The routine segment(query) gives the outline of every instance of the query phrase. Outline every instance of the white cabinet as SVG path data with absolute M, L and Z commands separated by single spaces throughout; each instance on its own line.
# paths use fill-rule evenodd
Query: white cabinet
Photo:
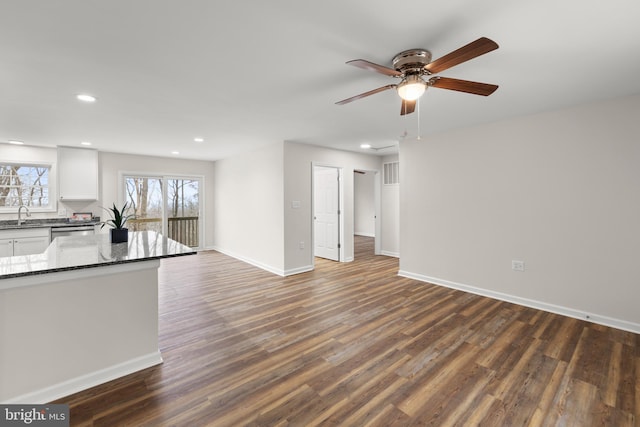
M 89 149 L 85 149 L 66 147 L 57 147 L 58 159 L 58 191 L 60 200 L 98 200 L 98 151 Z
M 50 242 L 50 228 L 38 228 L 36 229 L 20 229 L 4 230 L 0 231 L 0 257 L 9 256 L 28 255 L 41 253 L 46 250 Z
M 49 236 L 45 236 L 41 237 L 27 237 L 23 238 L 15 239 L 13 243 L 13 252 L 14 256 L 36 254 L 41 253 L 45 251 L 49 244 Z
M 0 257 L 6 257 L 13 256 L 13 239 L 0 238 Z

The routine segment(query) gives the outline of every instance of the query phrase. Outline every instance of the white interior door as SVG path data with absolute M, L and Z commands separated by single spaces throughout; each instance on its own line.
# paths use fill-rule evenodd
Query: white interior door
M 339 169 L 332 167 L 314 166 L 314 255 L 318 257 L 339 261 L 339 254 L 340 250 L 339 241 Z

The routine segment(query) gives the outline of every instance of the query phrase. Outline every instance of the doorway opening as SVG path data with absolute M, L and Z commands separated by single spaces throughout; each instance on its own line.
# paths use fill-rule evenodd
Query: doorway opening
M 379 171 L 373 170 L 355 169 L 353 176 L 354 200 L 354 258 L 362 254 L 362 248 L 370 248 L 371 254 L 380 255 L 380 244 L 381 224 L 379 212 L 380 212 L 380 192 Z M 355 250 L 356 246 L 361 246 L 360 251 Z M 361 243 L 358 245 L 355 244 L 356 239 Z M 362 242 L 368 242 L 363 247 Z

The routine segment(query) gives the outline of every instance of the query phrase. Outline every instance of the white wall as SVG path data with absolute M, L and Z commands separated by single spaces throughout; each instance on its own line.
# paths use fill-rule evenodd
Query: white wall
M 277 143 L 258 150 L 215 162 L 215 186 L 212 191 L 215 198 L 215 208 L 213 212 L 214 236 L 214 246 L 217 250 L 283 276 L 285 270 L 283 203 L 283 143 Z
M 284 193 L 285 253 L 286 271 L 290 273 L 312 269 L 313 263 L 312 230 L 312 168 L 313 164 L 342 168 L 343 175 L 344 225 L 344 234 L 343 249 L 346 261 L 353 260 L 354 208 L 353 202 L 354 198 L 353 190 L 354 186 L 353 169 L 370 170 L 381 170 L 380 157 L 371 155 L 328 149 L 321 147 L 290 142 L 284 142 Z M 291 208 L 291 201 L 301 201 L 300 208 Z M 305 242 L 305 249 L 300 249 L 299 244 L 301 241 Z
M 120 201 L 119 172 L 171 175 L 204 175 L 205 193 L 205 247 L 214 248 L 278 274 L 286 275 L 311 269 L 313 265 L 311 197 L 312 162 L 344 168 L 344 191 L 346 227 L 344 247 L 345 259 L 353 259 L 354 210 L 354 185 L 353 170 L 381 171 L 381 158 L 377 156 L 334 150 L 289 142 L 275 144 L 257 151 L 214 162 L 100 152 L 100 200 L 93 202 L 70 202 L 59 206 L 66 209 L 69 215 L 75 211 L 92 211 L 94 215 L 105 216 L 101 206 Z M 16 147 L 5 144 L 0 157 L 56 163 L 56 148 Z M 385 253 L 385 246 L 397 240 L 397 228 L 397 224 L 389 225 L 381 214 L 381 248 Z M 388 200 L 383 193 L 381 203 L 385 207 L 395 203 L 397 210 L 397 201 Z M 33 217 L 56 217 L 58 212 L 51 211 Z M 300 209 L 293 209 L 290 203 L 295 200 L 302 202 Z M 0 219 L 16 219 L 17 214 L 0 215 Z M 305 249 L 298 248 L 301 241 L 305 242 Z
M 401 274 L 571 315 L 640 333 L 639 286 L 640 218 L 640 95 L 557 111 L 548 112 L 401 143 Z M 525 261 L 525 272 L 511 271 L 511 260 Z
M 347 261 L 353 259 L 354 207 L 354 169 L 373 171 L 381 170 L 381 158 L 377 156 L 329 149 L 315 146 L 290 142 L 275 144 L 259 150 L 215 162 L 215 180 L 214 247 L 220 251 L 280 275 L 289 275 L 313 269 L 312 210 L 312 166 L 315 164 L 342 168 L 344 178 L 342 183 L 343 191 L 345 224 L 343 250 Z
M 381 213 L 383 224 L 381 231 L 381 239 L 382 243 L 381 248 L 381 253 L 385 255 L 399 257 L 400 255 L 400 188 L 402 182 L 398 185 L 381 185 Z M 383 156 L 382 163 L 396 162 L 400 160 L 398 155 Z M 403 167 L 401 163 L 399 167 L 401 171 Z
M 119 172 L 130 172 L 146 174 L 171 175 L 196 175 L 204 177 L 204 224 L 205 230 L 204 247 L 212 247 L 214 233 L 213 229 L 214 199 L 213 195 L 214 187 L 214 162 L 171 158 L 100 152 L 99 157 L 101 178 L 100 183 L 100 206 L 109 206 L 114 202 L 121 203 L 124 196 L 121 186 Z M 103 216 L 107 213 L 100 208 L 96 214 Z
M 373 237 L 375 236 L 375 218 L 376 214 L 375 207 L 375 180 L 380 175 L 373 172 L 366 172 L 363 174 L 354 172 L 354 234 L 359 235 Z
M 39 219 L 65 217 L 69 217 L 75 212 L 91 212 L 95 215 L 100 215 L 101 210 L 97 201 L 71 201 L 59 202 L 57 192 L 57 148 L 29 146 L 21 146 L 6 144 L 0 144 L 0 161 L 18 162 L 31 163 L 43 163 L 52 165 L 49 180 L 50 197 L 52 197 L 52 210 L 39 212 L 35 209 L 31 209 L 31 215 L 30 219 Z M 0 213 L 0 220 L 9 220 L 17 218 L 17 209 L 9 213 Z

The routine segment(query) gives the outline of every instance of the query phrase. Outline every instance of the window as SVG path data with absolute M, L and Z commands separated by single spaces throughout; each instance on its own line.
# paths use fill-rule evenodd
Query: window
M 383 163 L 383 179 L 384 185 L 395 185 L 399 184 L 399 162 L 393 162 L 389 163 Z
M 128 220 L 129 228 L 137 231 L 152 230 L 166 235 L 170 238 L 191 247 L 199 247 L 201 239 L 201 205 L 200 201 L 201 189 L 201 177 L 183 177 L 124 175 L 123 179 L 125 194 L 125 199 L 131 206 L 135 219 Z
M 41 209 L 53 209 L 50 194 L 50 185 L 51 165 L 40 165 L 13 163 L 0 163 L 0 210 L 13 210 L 22 205 L 32 208 Z

